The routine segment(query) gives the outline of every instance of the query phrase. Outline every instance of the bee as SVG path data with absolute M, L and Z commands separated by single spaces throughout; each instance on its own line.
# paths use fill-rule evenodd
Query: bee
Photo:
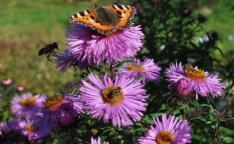
M 39 56 L 44 55 L 45 55 L 48 60 L 50 60 L 50 56 L 53 55 L 51 56 L 56 56 L 56 54 L 55 49 L 59 49 L 58 46 L 57 42 L 53 42 L 53 43 L 48 44 L 44 47 L 39 50 L 38 54 Z
M 117 89 L 111 91 L 108 95 L 108 98 L 113 98 L 117 97 L 120 92 L 121 92 L 121 88 L 119 87 L 115 88 Z

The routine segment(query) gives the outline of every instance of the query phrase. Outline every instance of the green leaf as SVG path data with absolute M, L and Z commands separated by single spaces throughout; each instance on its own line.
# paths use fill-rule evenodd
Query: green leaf
M 232 135 L 234 138 L 234 130 L 232 130 L 228 128 L 222 127 L 222 126 L 218 129 L 221 131 L 225 133 L 225 134 Z
M 221 140 L 229 144 L 233 144 L 234 142 L 234 138 L 231 137 L 221 136 Z

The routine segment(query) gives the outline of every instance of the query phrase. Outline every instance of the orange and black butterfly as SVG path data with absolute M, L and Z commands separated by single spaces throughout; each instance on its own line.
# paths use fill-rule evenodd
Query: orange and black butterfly
M 127 5 L 122 5 L 112 4 L 114 5 L 105 6 L 101 6 L 95 5 L 95 8 L 93 9 L 81 11 L 75 14 L 70 17 L 70 21 L 74 23 L 82 24 L 91 28 L 101 34 L 108 35 L 112 33 L 130 26 L 131 24 L 131 20 L 136 12 L 136 10 L 134 7 Z

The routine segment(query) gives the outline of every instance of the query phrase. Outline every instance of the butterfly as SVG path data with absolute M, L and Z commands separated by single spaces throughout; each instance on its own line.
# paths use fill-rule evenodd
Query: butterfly
M 130 26 L 131 24 L 131 20 L 135 14 L 137 10 L 133 7 L 129 5 L 122 5 L 112 4 L 114 5 L 104 6 L 95 5 L 95 8 L 93 9 L 81 11 L 71 16 L 70 19 L 71 22 L 81 24 L 87 26 L 101 34 L 108 35 L 112 33 Z

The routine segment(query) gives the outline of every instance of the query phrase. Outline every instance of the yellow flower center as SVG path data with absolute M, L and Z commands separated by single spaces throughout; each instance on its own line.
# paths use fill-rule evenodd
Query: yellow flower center
M 196 68 L 193 67 L 189 65 L 190 66 L 185 66 L 185 76 L 187 77 L 195 80 L 204 79 L 206 76 L 204 71 L 200 69 Z
M 35 97 L 31 96 L 33 97 L 22 99 L 20 102 L 20 104 L 24 107 L 31 106 L 35 104 L 36 102 L 36 101 Z
M 155 140 L 157 144 L 172 144 L 174 142 L 174 138 L 171 132 L 166 131 L 162 131 L 158 133 Z
M 36 127 L 35 129 L 32 124 L 27 124 L 26 127 L 26 131 L 31 132 L 35 132 L 36 131 Z
M 112 105 L 116 105 L 122 102 L 122 101 L 124 97 L 124 95 L 120 87 L 113 86 L 109 86 L 105 88 L 104 88 L 102 92 L 102 97 L 103 101 Z
M 127 67 L 127 69 L 128 69 L 135 72 L 144 72 L 145 70 L 143 66 L 139 65 L 130 65 L 130 63 Z
M 64 97 L 62 96 L 55 96 L 57 97 L 53 97 L 47 100 L 45 104 L 45 108 L 47 108 L 47 109 L 52 111 L 55 110 L 62 105 L 64 101 Z

